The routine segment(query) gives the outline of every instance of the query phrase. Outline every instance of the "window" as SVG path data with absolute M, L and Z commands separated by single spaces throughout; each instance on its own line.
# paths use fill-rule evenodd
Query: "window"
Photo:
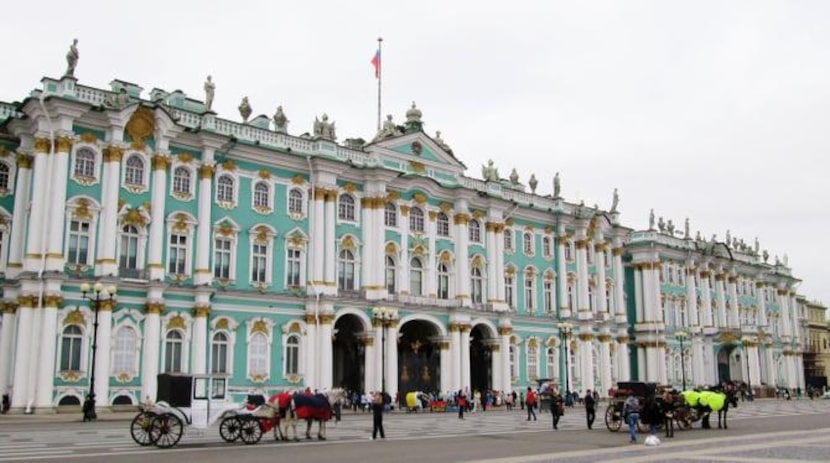
M 9 166 L 3 163 L 0 163 L 0 190 L 8 190 L 10 186 L 10 171 Z
M 532 275 L 526 275 L 524 281 L 525 303 L 525 307 L 527 312 L 533 311 L 536 307 L 535 301 L 536 297 L 535 282 L 535 277 Z
M 550 237 L 545 236 L 542 241 L 543 251 L 543 255 L 546 257 L 550 257 L 552 254 L 551 240 Z
M 607 283 L 606 282 L 605 297 L 605 303 L 606 311 L 610 313 L 614 313 L 612 294 L 612 287 Z
M 573 283 L 568 283 L 567 288 L 568 307 L 573 310 L 576 309 L 576 305 L 574 288 Z
M 481 269 L 478 267 L 473 267 L 471 271 L 471 297 L 473 303 L 483 303 L 483 277 Z
M 138 269 L 138 252 L 139 234 L 137 228 L 132 225 L 127 225 L 122 228 L 119 265 L 120 269 Z
M 386 287 L 389 294 L 393 294 L 396 293 L 396 267 L 394 258 L 390 256 L 386 256 L 385 261 L 385 275 Z
M 589 310 L 594 311 L 595 309 L 595 290 L 592 284 L 588 284 L 588 306 Z
M 424 214 L 423 210 L 417 207 L 413 207 L 410 211 L 410 227 L 411 231 L 416 232 L 424 232 Z
M 437 274 L 438 282 L 437 295 L 438 299 L 446 300 L 449 299 L 449 269 L 447 264 L 442 262 L 438 264 L 438 269 Z
M 533 254 L 533 235 L 529 232 L 525 232 L 523 235 L 523 252 L 526 254 Z
M 339 198 L 339 219 L 343 220 L 354 221 L 355 219 L 355 202 L 353 197 L 347 194 L 342 194 Z
M 421 260 L 417 258 L 412 258 L 410 265 L 410 294 L 417 296 L 423 295 L 423 266 Z
M 528 379 L 532 380 L 538 378 L 538 349 L 536 345 L 528 345 L 527 356 L 527 369 Z
M 511 342 L 509 349 L 509 366 L 511 379 L 517 377 L 517 368 L 516 349 L 515 345 Z
M 179 166 L 175 168 L 173 176 L 173 194 L 180 195 L 189 195 L 191 192 L 191 173 L 189 169 L 183 166 Z M 221 201 L 222 197 L 219 188 L 219 183 L 217 186 L 217 199 Z M 230 186 L 231 190 L 230 197 L 232 201 L 232 180 L 228 176 L 227 179 L 231 182 Z M 220 177 L 220 184 L 222 179 Z
M 611 253 L 609 252 L 605 252 L 603 255 L 604 265 L 606 268 L 610 268 L 611 266 Z
M 385 215 L 384 213 L 385 226 L 390 227 L 397 227 L 397 208 L 395 204 L 391 202 L 387 202 L 385 206 Z
M 299 286 L 301 282 L 301 269 L 302 253 L 300 249 L 288 249 L 286 276 L 286 286 Z
M 470 242 L 474 242 L 476 243 L 481 242 L 481 227 L 480 223 L 476 220 L 471 220 L 468 225 L 468 230 L 469 238 Z
M 340 252 L 339 263 L 338 288 L 341 290 L 346 290 L 353 291 L 355 288 L 355 261 L 353 252 L 345 249 Z
M 232 203 L 234 200 L 234 179 L 229 175 L 223 175 L 218 178 L 217 184 L 217 201 L 224 202 Z
M 509 229 L 505 229 L 504 234 L 504 246 L 505 250 L 512 251 L 514 246 L 513 245 L 513 231 Z
M 270 189 L 268 185 L 264 182 L 259 182 L 254 185 L 253 202 L 254 208 L 261 210 L 270 210 Z
M 248 359 L 249 363 L 249 372 L 250 376 L 259 377 L 267 376 L 268 372 L 268 344 L 266 336 L 262 333 L 258 332 L 252 335 L 249 342 L 249 355 Z
M 220 332 L 214 335 L 211 345 L 211 373 L 215 373 L 224 374 L 228 373 L 228 338 L 226 334 Z
M 85 148 L 81 148 L 77 150 L 75 158 L 74 176 L 80 178 L 91 179 L 95 179 L 95 163 L 96 155 L 91 149 Z
M 546 279 L 543 283 L 543 299 L 544 309 L 546 313 L 553 313 L 553 281 Z
M 513 273 L 508 273 L 505 277 L 505 298 L 507 303 L 510 308 L 515 308 L 515 277 Z
M 186 273 L 187 263 L 187 236 L 180 234 L 172 234 L 170 237 L 170 244 L 168 258 L 168 273 L 182 275 Z
M 182 365 L 183 351 L 183 338 L 181 332 L 173 330 L 167 333 L 165 340 L 165 372 L 172 373 L 183 372 Z
M 546 362 L 547 368 L 546 377 L 551 378 L 556 378 L 559 376 L 557 366 L 557 353 L 556 349 L 552 348 L 548 348 L 547 351 Z
M 125 183 L 128 185 L 134 185 L 141 186 L 144 182 L 144 160 L 138 155 L 132 155 L 127 160 L 125 164 Z
M 85 265 L 88 263 L 90 238 L 90 223 L 85 221 L 73 220 L 70 223 L 67 263 L 78 265 Z
M 61 339 L 61 354 L 60 371 L 80 371 L 81 367 L 81 350 L 83 338 L 81 328 L 75 325 L 71 325 L 66 327 L 63 331 Z
M 437 235 L 440 236 L 448 237 L 450 233 L 449 219 L 447 215 L 443 212 L 439 212 L 437 216 L 436 221 Z
M 213 273 L 215 278 L 228 280 L 231 279 L 231 274 L 230 270 L 231 266 L 232 246 L 232 240 L 228 238 L 216 238 L 214 242 L 214 271 Z
M 137 370 L 136 366 L 137 354 L 136 350 L 138 337 L 136 330 L 128 326 L 122 326 L 116 331 L 112 355 L 112 372 L 117 375 L 124 374 L 133 377 L 137 375 Z
M 299 358 L 300 342 L 299 337 L 295 335 L 290 335 L 286 342 L 285 363 L 286 375 L 295 375 L 299 374 Z
M 564 244 L 564 249 L 565 259 L 568 261 L 572 261 L 574 258 L 573 248 L 573 244 L 570 240 Z
M 266 283 L 266 275 L 268 250 L 268 246 L 265 244 L 259 244 L 255 243 L 252 247 L 251 277 L 251 281 L 255 283 Z
M 301 190 L 297 188 L 293 188 L 289 191 L 288 204 L 288 211 L 290 214 L 301 215 L 303 211 L 303 194 Z

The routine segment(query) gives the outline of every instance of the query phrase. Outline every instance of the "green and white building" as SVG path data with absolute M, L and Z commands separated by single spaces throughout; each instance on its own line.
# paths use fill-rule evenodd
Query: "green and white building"
M 387 123 L 371 143 L 354 138 L 338 144 L 332 122 L 315 120 L 313 135 L 297 136 L 263 116 L 242 123 L 224 119 L 180 91 L 150 90 L 116 79 L 108 90 L 83 86 L 74 77 L 44 78 L 40 87 L 17 103 L 0 103 L 0 287 L 2 291 L 2 328 L 0 332 L 0 393 L 10 394 L 13 411 L 44 411 L 81 402 L 89 388 L 95 315 L 98 319 L 95 385 L 99 406 L 134 403 L 155 395 L 157 373 L 169 372 L 227 375 L 232 393 L 298 388 L 406 391 L 513 390 L 550 378 L 573 390 L 598 389 L 603 396 L 619 380 L 637 379 L 677 385 L 708 384 L 727 379 L 803 388 L 802 347 L 803 308 L 797 303 L 792 272 L 784 263 L 767 264 L 758 249 L 739 242 L 696 239 L 663 226 L 638 232 L 621 224 L 620 214 L 537 194 L 514 179 L 501 179 L 491 167 L 482 180 L 465 175 L 465 166 L 440 137 L 424 134 L 421 111 L 412 105 L 402 126 Z M 82 283 L 117 284 L 117 293 L 93 305 L 80 290 Z

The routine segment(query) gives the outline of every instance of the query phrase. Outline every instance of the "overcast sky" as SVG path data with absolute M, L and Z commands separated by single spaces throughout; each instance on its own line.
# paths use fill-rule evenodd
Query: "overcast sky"
M 47 0 L 32 4 L 16 1 L 4 7 L 4 70 L 0 76 L 0 101 L 22 100 L 46 76 L 59 77 L 65 69 L 65 55 L 72 38 L 79 38 L 80 60 L 76 72 L 81 84 L 105 88 L 115 77 L 146 88 L 179 89 L 202 100 L 204 78 L 211 73 L 217 87 L 214 108 L 223 117 L 240 121 L 237 105 L 247 95 L 255 113 L 272 115 L 278 103 L 284 106 L 293 135 L 311 131 L 314 116 L 326 112 L 336 122 L 338 136 L 371 139 L 375 133 L 377 83 L 371 63 L 379 37 L 383 37 L 383 114 L 392 113 L 399 124 L 413 99 L 421 109 L 428 134 L 441 129 L 443 138 L 468 167 L 468 175 L 481 178 L 481 166 L 491 157 L 505 178 L 514 166 L 523 182 L 534 172 L 539 180 L 538 193 L 551 193 L 554 172 L 561 172 L 564 199 L 609 208 L 614 187 L 620 188 L 622 223 L 636 229 L 647 229 L 649 208 L 678 224 L 690 216 L 692 233 L 699 229 L 705 237 L 732 235 L 750 242 L 757 236 L 772 256 L 787 254 L 802 295 L 830 304 L 830 267 L 827 263 L 830 201 L 826 191 L 830 148 L 830 1 L 509 1 L 499 8 L 480 1 L 223 1 L 63 2 Z

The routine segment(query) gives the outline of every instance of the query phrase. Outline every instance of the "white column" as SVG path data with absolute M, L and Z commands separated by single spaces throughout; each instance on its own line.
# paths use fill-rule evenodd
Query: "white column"
M 716 276 L 716 291 L 717 313 L 718 327 L 727 327 L 726 306 L 726 301 L 724 280 L 727 276 L 723 273 L 718 273 Z
M 112 344 L 112 309 L 115 302 L 103 301 L 99 307 L 98 316 L 98 334 L 95 369 L 95 382 L 96 406 L 110 406 L 109 390 L 109 386 Z
M 333 346 L 332 341 L 334 314 L 330 308 L 326 308 L 326 313 L 320 315 L 319 352 L 320 363 L 319 380 L 317 384 L 318 389 L 329 390 L 333 387 Z
M 589 239 L 583 239 L 576 242 L 577 285 L 577 317 L 581 320 L 587 320 L 593 318 L 589 306 L 588 273 L 587 254 L 587 248 L 590 244 Z
M 759 352 L 759 346 L 757 343 L 748 347 L 748 351 L 750 368 L 750 379 L 752 387 L 760 386 L 761 381 L 760 376 L 761 370 L 761 366 Z
M 64 268 L 64 253 L 63 242 L 65 227 L 67 182 L 68 176 L 68 160 L 73 140 L 67 137 L 59 137 L 55 143 L 55 152 L 51 159 L 52 164 L 51 177 L 46 180 L 50 183 L 49 192 L 48 216 L 43 223 L 47 228 L 48 240 L 46 252 L 46 270 L 63 272 Z M 50 383 L 53 375 L 50 373 Z
M 788 292 L 788 290 L 778 290 L 779 302 L 780 317 L 782 324 L 781 337 L 786 341 L 788 341 L 792 335 L 792 330 L 790 318 L 790 310 Z
M 144 340 L 142 350 L 143 355 L 142 376 L 142 401 L 148 397 L 155 402 L 157 396 L 157 376 L 159 371 L 160 323 L 160 314 L 164 308 L 163 302 L 159 301 L 154 301 L 146 303 L 146 313 L 144 321 Z
M 192 342 L 191 346 L 192 358 L 192 370 L 194 374 L 204 374 L 209 372 L 210 366 L 206 364 L 209 355 L 208 346 L 208 331 L 207 322 L 210 311 L 210 304 L 197 304 L 193 308 L 194 317 Z
M 565 252 L 565 243 L 567 239 L 567 234 L 562 234 L 557 237 L 557 282 L 558 290 L 559 312 L 560 318 L 569 318 L 571 315 L 571 310 L 574 308 L 568 307 L 567 286 L 567 272 Z
M 427 223 L 425 223 L 429 249 L 426 266 L 424 270 L 425 284 L 425 294 L 432 298 L 437 297 L 437 250 L 436 246 L 437 226 L 436 224 L 437 212 L 429 210 Z
M 311 201 L 310 222 L 311 247 L 310 251 L 311 271 L 311 282 L 315 285 L 324 286 L 325 236 L 325 223 L 324 218 L 326 189 L 315 187 L 313 191 L 313 197 Z
M 14 350 L 12 407 L 17 408 L 25 407 L 29 399 L 28 395 L 31 391 L 29 379 L 29 371 L 35 367 L 30 360 L 32 355 L 31 351 L 33 327 L 35 316 L 34 304 L 38 301 L 33 296 L 20 296 L 19 301 L 18 319 L 16 339 L 16 346 Z
M 46 232 L 45 228 L 46 212 L 49 207 L 47 195 L 47 190 L 51 181 L 49 174 L 50 164 L 48 153 L 51 148 L 51 143 L 49 139 L 37 138 L 34 142 L 35 149 L 31 199 L 28 226 L 25 230 L 29 235 L 25 242 L 24 269 L 33 272 L 38 272 L 41 268 L 41 258 L 46 249 L 42 249 L 45 244 L 43 240 Z M 17 392 L 16 397 L 21 397 L 23 394 Z M 16 386 L 14 391 L 20 391 Z M 62 225 L 61 229 L 66 228 Z
M 693 336 L 691 340 L 692 349 L 691 352 L 691 358 L 686 360 L 691 362 L 691 381 L 690 387 L 693 387 L 697 385 L 707 384 L 704 366 L 704 349 L 703 340 L 697 336 Z
M 468 247 L 468 227 L 469 217 L 466 213 L 462 212 L 455 215 L 454 220 L 455 227 L 456 247 L 457 281 L 456 285 L 457 291 L 457 298 L 459 305 L 469 307 L 471 304 L 471 282 L 470 263 Z M 459 210 L 466 210 L 466 203 L 463 208 L 459 207 Z M 470 346 L 461 346 L 465 348 Z
M 631 378 L 631 372 L 628 342 L 628 336 L 622 336 L 617 338 L 617 359 L 619 363 L 619 372 L 618 381 L 629 381 Z
M 152 172 L 153 180 L 152 184 L 150 238 L 148 249 L 149 256 L 148 267 L 151 280 L 164 280 L 165 268 L 162 258 L 162 252 L 164 248 L 164 233 L 166 226 L 165 222 L 166 182 L 167 168 L 169 161 L 165 155 L 158 153 L 152 157 Z M 150 398 L 155 399 L 155 386 L 156 378 L 152 377 L 153 394 Z
M 397 286 L 399 294 L 409 294 L 410 290 L 409 269 L 409 233 L 410 229 L 409 214 L 409 206 L 403 205 L 400 207 L 401 215 L 401 220 L 399 224 L 400 232 L 400 255 L 398 264 L 399 274 L 397 277 L 399 283 Z
M 644 293 L 644 277 L 643 264 L 639 263 L 634 265 L 634 286 L 635 290 L 634 293 L 636 317 L 636 323 L 641 323 L 646 321 L 645 298 L 643 297 Z
M 118 197 L 120 179 L 119 172 L 124 149 L 118 145 L 110 145 L 103 150 L 103 166 L 101 211 L 99 221 L 98 250 L 95 262 L 95 276 L 112 275 L 117 275 L 118 269 L 118 263 L 116 259 L 116 246 L 118 211 L 118 201 L 108 200 Z M 98 394 L 96 389 L 96 395 L 103 399 L 104 397 Z
M 313 310 L 310 312 L 307 306 L 305 315 L 306 327 L 306 337 L 304 346 L 306 353 L 306 366 L 304 374 L 304 380 L 305 386 L 314 389 L 318 387 L 318 379 L 317 366 L 319 362 L 318 356 L 320 355 L 318 349 L 318 333 L 317 316 L 315 316 Z
M 27 228 L 27 223 L 30 217 L 29 212 L 29 202 L 32 171 L 31 167 L 33 159 L 31 155 L 21 154 L 17 156 L 17 169 L 14 202 L 14 216 L 12 222 L 11 234 L 9 244 L 7 271 L 7 277 L 11 278 L 15 278 L 22 268 L 25 235 Z
M 512 384 L 512 380 L 510 372 L 510 338 L 512 331 L 510 328 L 506 328 L 500 327 L 499 330 L 501 347 L 500 348 L 500 355 L 502 362 L 502 370 L 501 368 L 503 390 L 507 393 L 513 390 Z
M 623 247 L 615 247 L 612 251 L 614 268 L 615 294 L 615 309 L 616 307 L 615 320 L 618 323 L 628 323 L 626 313 L 627 310 L 624 289 L 625 289 L 625 282 L 622 261 L 622 257 Z
M 38 381 L 40 354 L 41 343 L 44 320 L 42 306 L 38 306 L 43 302 L 36 296 L 34 296 L 33 311 L 33 320 L 30 331 L 31 335 L 27 340 L 28 344 L 27 352 L 29 356 L 27 360 L 29 367 L 27 368 L 28 382 L 30 389 L 25 391 L 26 396 L 26 404 L 36 406 L 37 404 Z
M 361 286 L 367 296 L 371 294 L 375 283 L 374 274 L 374 261 L 373 257 L 376 253 L 381 252 L 377 247 L 377 241 L 383 242 L 383 236 L 378 233 L 380 230 L 376 229 L 373 211 L 375 198 L 364 196 L 361 200 L 361 213 L 362 217 L 361 230 L 362 247 L 361 266 Z
M 469 345 L 470 341 L 470 325 L 462 325 L 460 335 L 461 361 L 461 388 L 465 390 L 470 390 L 470 393 L 472 393 L 470 381 L 470 349 Z
M 450 341 L 444 340 L 438 342 L 440 352 L 440 363 L 441 381 L 439 386 L 442 393 L 445 394 L 453 390 L 452 375 L 452 364 L 450 345 Z
M 604 255 L 606 245 L 603 243 L 599 243 L 595 245 L 595 258 L 594 258 L 597 280 L 597 289 L 595 295 L 596 305 L 595 309 L 597 313 L 603 314 L 607 313 L 609 309 L 606 305 L 606 294 L 607 288 L 606 284 L 605 261 Z M 603 395 L 607 393 L 607 388 L 604 389 Z
M 212 180 L 214 172 L 213 165 L 204 163 L 199 169 L 198 219 L 194 281 L 195 285 L 211 285 L 213 273 L 210 267 L 212 219 L 211 215 L 212 203 Z M 212 159 L 212 155 L 207 157 Z
M 611 355 L 610 346 L 611 336 L 607 334 L 599 335 L 600 346 L 599 344 L 599 354 L 600 390 L 599 392 L 602 397 L 606 397 L 609 389 L 612 385 L 610 355 Z M 597 262 L 603 262 L 598 259 Z
M 380 391 L 384 390 L 383 383 L 386 371 L 386 367 L 384 363 L 386 355 L 386 347 L 385 343 L 389 341 L 385 337 L 383 324 L 381 324 L 379 320 L 373 320 L 373 325 L 375 332 L 375 341 L 377 344 L 377 354 L 375 359 L 376 377 L 375 390 Z
M 396 397 L 399 388 L 398 381 L 398 351 L 397 344 L 398 334 L 397 321 L 394 321 L 386 328 L 387 332 L 386 353 L 387 368 L 386 372 L 387 378 L 387 390 L 392 398 Z
M 491 385 L 492 389 L 497 391 L 504 390 L 502 383 L 501 384 L 503 376 L 501 372 L 502 362 L 501 356 L 499 355 L 500 351 L 500 341 L 495 340 L 488 346 L 491 351 Z
M 325 210 L 325 217 L 324 221 L 325 227 L 325 268 L 324 279 L 326 283 L 326 290 L 328 294 L 336 294 L 337 284 L 337 272 L 336 272 L 338 257 L 336 254 L 336 238 L 335 234 L 336 214 L 336 204 L 337 194 L 336 190 L 332 190 L 326 195 Z
M 593 348 L 592 335 L 588 333 L 580 334 L 579 340 L 580 375 L 582 390 L 589 389 L 594 389 L 595 380 L 593 370 L 593 359 L 592 350 Z
M 498 273 L 498 269 L 497 246 L 495 230 L 497 224 L 488 221 L 485 226 L 486 249 L 487 253 L 487 289 L 486 302 L 491 303 L 498 302 L 498 277 L 502 275 Z
M 461 337 L 459 325 L 453 322 L 449 325 L 450 331 L 450 346 L 451 368 L 451 390 L 456 392 L 462 388 L 461 369 Z
M 377 352 L 378 348 L 375 347 L 375 339 L 373 334 L 370 336 L 367 335 L 362 341 L 364 346 L 364 367 L 365 371 L 364 384 L 363 388 L 366 393 L 378 390 L 377 383 L 379 376 L 377 369 L 377 363 L 376 358 L 378 357 Z
M 651 304 L 653 316 L 652 320 L 658 322 L 662 322 L 665 320 L 662 299 L 661 287 L 659 277 L 661 269 L 661 261 L 655 261 L 652 265 L 650 270 L 651 278 L 651 287 L 652 291 L 651 296 Z
M 700 319 L 698 313 L 696 282 L 696 270 L 690 267 L 686 270 L 686 285 L 687 289 L 686 296 L 686 302 L 688 310 L 688 326 L 693 327 L 700 326 Z
M 0 396 L 9 392 L 10 381 L 11 377 L 12 361 L 14 355 L 13 344 L 15 329 L 17 302 L 3 304 L 2 317 L 2 328 L 0 331 Z
M 701 272 L 701 298 L 703 306 L 702 309 L 703 311 L 701 325 L 705 327 L 713 327 L 714 325 L 712 306 L 712 299 L 710 289 L 710 273 L 707 269 Z
M 764 283 L 756 283 L 756 289 L 757 299 L 759 306 L 759 320 L 758 322 L 761 327 L 765 327 L 768 325 L 768 321 L 766 311 L 766 289 Z
M 765 357 L 767 368 L 768 375 L 767 380 L 768 385 L 779 386 L 777 375 L 777 370 L 773 353 L 772 344 L 765 344 Z
M 505 224 L 496 224 L 495 227 L 494 242 L 496 249 L 495 257 L 496 259 L 496 299 L 502 303 L 505 301 L 504 274 L 504 230 Z
M 729 276 L 728 279 L 729 305 L 728 322 L 730 328 L 740 328 L 739 317 L 739 307 L 737 291 L 737 276 Z
M 42 303 L 44 307 L 40 310 L 42 314 L 39 337 L 40 343 L 37 368 L 36 395 L 35 405 L 36 409 L 50 409 L 53 405 L 54 376 L 55 368 L 55 357 L 57 333 L 57 308 L 62 300 L 61 296 L 54 294 L 44 296 Z

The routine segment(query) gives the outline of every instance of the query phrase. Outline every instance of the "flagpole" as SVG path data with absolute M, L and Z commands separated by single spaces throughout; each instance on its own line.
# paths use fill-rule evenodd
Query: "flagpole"
M 378 43 L 378 53 L 377 76 L 378 85 L 377 92 L 377 131 L 379 132 L 381 128 L 381 108 L 382 70 L 382 55 L 381 51 L 383 39 L 380 37 L 377 39 Z

